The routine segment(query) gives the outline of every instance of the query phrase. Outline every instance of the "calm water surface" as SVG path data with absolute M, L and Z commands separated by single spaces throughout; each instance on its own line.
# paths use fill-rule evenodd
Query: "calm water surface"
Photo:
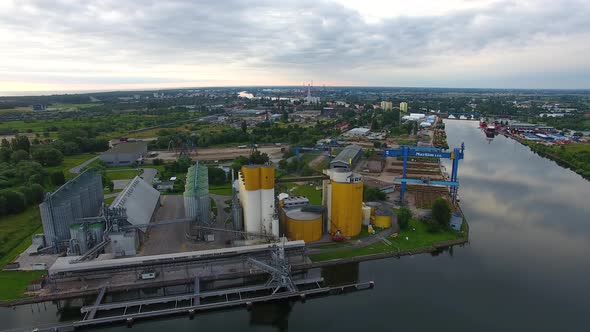
M 464 247 L 456 247 L 437 256 L 423 255 L 353 264 L 324 272 L 325 277 L 376 281 L 375 290 L 309 300 L 306 304 L 296 303 L 258 306 L 251 312 L 241 309 L 203 314 L 190 321 L 186 316 L 138 323 L 133 328 L 143 331 L 305 331 L 349 330 L 380 331 L 404 330 L 409 331 L 524 331 L 590 331 L 590 183 L 578 175 L 534 154 L 517 142 L 500 136 L 489 143 L 474 122 L 448 120 L 446 125 L 450 147 L 466 142 L 466 155 L 459 172 L 461 205 L 471 225 L 470 244 Z M 37 323 L 58 321 L 61 314 L 53 305 L 0 309 L 0 325 L 5 328 L 22 327 Z M 124 331 L 124 325 L 99 329 L 106 331 Z

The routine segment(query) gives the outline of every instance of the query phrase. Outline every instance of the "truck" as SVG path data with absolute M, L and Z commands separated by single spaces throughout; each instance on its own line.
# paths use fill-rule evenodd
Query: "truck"
M 156 277 L 156 272 L 154 271 L 142 271 L 140 275 L 140 279 L 145 280 L 155 279 Z

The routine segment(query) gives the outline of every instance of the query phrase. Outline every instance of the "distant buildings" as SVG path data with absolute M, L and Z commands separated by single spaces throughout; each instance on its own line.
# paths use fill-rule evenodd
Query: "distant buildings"
M 136 162 L 140 163 L 143 157 L 147 152 L 147 143 L 143 141 L 137 141 L 133 142 L 123 142 L 113 147 L 100 155 L 100 159 L 108 165 L 111 166 L 130 165 Z
M 345 136 L 350 136 L 359 137 L 368 135 L 370 131 L 370 129 L 366 128 L 354 128 L 345 133 Z
M 385 111 L 389 111 L 393 110 L 393 103 L 390 101 L 381 101 L 381 109 Z
M 33 106 L 33 111 L 42 111 L 46 110 L 46 105 L 40 104 L 36 104 L 34 105 Z
M 401 102 L 400 105 L 400 111 L 402 112 L 406 112 L 407 114 L 408 110 L 408 106 L 407 102 Z

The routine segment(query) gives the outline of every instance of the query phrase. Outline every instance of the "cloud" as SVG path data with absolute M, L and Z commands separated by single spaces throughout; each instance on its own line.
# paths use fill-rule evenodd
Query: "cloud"
M 6 78 L 19 79 L 22 73 L 32 73 L 42 80 L 52 80 L 46 71 L 56 71 L 61 76 L 80 77 L 69 73 L 87 72 L 86 82 L 97 76 L 128 77 L 132 78 L 140 76 L 187 82 L 222 78 L 232 80 L 263 84 L 262 79 L 291 83 L 315 77 L 333 81 L 391 85 L 401 82 L 434 83 L 429 73 L 437 74 L 441 82 L 451 84 L 452 76 L 465 71 L 465 83 L 480 84 L 482 75 L 495 84 L 512 81 L 497 77 L 495 67 L 522 68 L 509 62 L 521 52 L 529 54 L 557 45 L 568 55 L 561 62 L 559 53 L 527 69 L 525 76 L 549 68 L 564 86 L 569 84 L 563 68 L 574 62 L 573 72 L 590 72 L 590 66 L 585 61 L 590 54 L 579 46 L 590 43 L 590 4 L 584 1 L 498 1 L 430 16 L 387 16 L 368 22 L 360 4 L 344 6 L 336 2 L 307 0 L 293 1 L 276 1 L 264 0 L 242 1 L 181 0 L 165 1 L 140 0 L 130 1 L 22 1 L 0 3 L 0 42 L 11 47 L 0 55 L 0 70 Z M 590 87 L 590 82 L 579 76 L 573 83 Z M 526 85 L 530 80 L 525 79 L 520 83 Z M 466 62 L 470 70 L 462 69 Z

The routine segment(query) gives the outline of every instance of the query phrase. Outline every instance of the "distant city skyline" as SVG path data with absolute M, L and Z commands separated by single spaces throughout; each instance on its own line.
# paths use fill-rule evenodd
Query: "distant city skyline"
M 27 92 L 107 91 L 217 86 L 297 86 L 313 80 L 316 85 L 350 86 L 551 89 L 590 89 L 590 2 L 581 0 L 425 0 L 401 1 L 357 0 L 242 1 L 180 0 L 172 2 L 151 0 L 105 1 L 9 1 L 0 1 L 0 41 L 4 47 L 0 55 L 0 95 L 23 94 Z

